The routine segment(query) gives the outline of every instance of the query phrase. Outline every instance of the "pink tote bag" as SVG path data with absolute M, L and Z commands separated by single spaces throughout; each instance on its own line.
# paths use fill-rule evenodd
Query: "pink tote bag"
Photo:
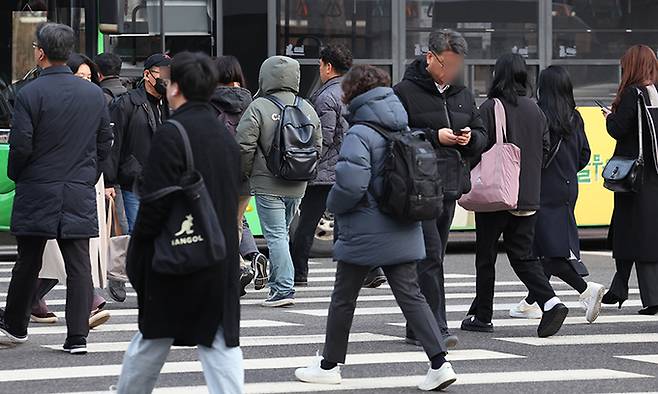
M 480 162 L 471 172 L 472 190 L 458 201 L 459 205 L 469 211 L 482 212 L 491 212 L 515 210 L 518 202 L 521 150 L 514 144 L 505 142 L 506 136 L 506 116 L 502 101 L 495 99 L 494 109 L 496 128 L 496 143 L 491 149 L 483 154 Z

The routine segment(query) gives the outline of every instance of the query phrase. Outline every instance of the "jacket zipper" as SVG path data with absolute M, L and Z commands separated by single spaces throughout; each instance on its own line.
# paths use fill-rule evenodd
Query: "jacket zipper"
M 447 106 L 447 99 L 442 95 L 444 107 L 444 112 L 446 117 L 447 123 L 447 128 L 453 129 L 452 128 L 452 127 L 448 109 Z

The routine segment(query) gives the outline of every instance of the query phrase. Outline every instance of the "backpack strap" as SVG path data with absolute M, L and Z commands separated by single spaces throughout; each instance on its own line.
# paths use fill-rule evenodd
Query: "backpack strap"
M 277 97 L 273 95 L 268 95 L 263 97 L 268 100 L 274 104 L 281 110 L 283 111 L 285 109 L 286 105 Z M 296 97 L 295 104 L 296 106 L 298 97 Z
M 187 176 L 194 172 L 194 162 L 189 137 L 183 125 L 176 120 L 170 119 L 165 121 L 175 126 L 182 139 L 185 152 L 186 170 L 183 177 Z M 149 202 L 157 200 L 175 192 L 183 190 L 183 187 L 179 185 L 173 185 L 155 191 L 149 194 L 141 196 L 140 200 L 143 202 Z
M 357 122 L 353 124 L 356 125 L 363 125 L 368 127 L 374 130 L 383 137 L 387 140 L 390 141 L 393 139 L 390 134 L 390 131 L 384 129 L 384 128 L 377 124 L 371 122 L 365 121 L 360 121 L 362 122 Z

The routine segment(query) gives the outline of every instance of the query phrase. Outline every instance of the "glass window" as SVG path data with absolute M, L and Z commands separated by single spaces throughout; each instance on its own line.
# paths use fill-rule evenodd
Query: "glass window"
M 300 66 L 301 73 L 300 84 L 300 96 L 307 98 L 311 96 L 314 91 L 318 89 L 321 85 L 321 81 L 319 75 L 319 65 L 309 65 L 305 64 Z M 382 69 L 391 76 L 392 74 L 392 67 L 384 65 L 375 67 Z
M 599 98 L 614 97 L 616 93 L 620 80 L 620 71 L 619 66 L 611 65 L 564 65 L 571 77 L 574 88 L 574 95 L 578 98 Z
M 321 1 L 307 0 L 280 0 L 278 4 L 279 16 L 277 24 L 278 30 L 277 53 L 297 58 L 318 58 L 320 47 L 328 43 L 341 43 L 351 48 L 355 58 L 388 59 L 392 58 L 392 35 L 391 0 L 325 0 Z
M 554 0 L 552 9 L 553 29 L 553 57 L 564 59 L 570 58 L 593 59 L 619 59 L 629 46 L 640 43 L 648 45 L 658 50 L 658 1 L 652 0 Z
M 487 96 L 493 77 L 494 65 L 475 65 L 472 70 L 473 80 L 472 88 L 476 97 L 483 98 Z M 538 77 L 539 67 L 535 65 L 528 65 L 527 69 L 529 76 L 529 80 L 534 90 L 536 87 Z
M 462 32 L 469 44 L 469 59 L 495 59 L 502 53 L 510 52 L 519 53 L 525 57 L 534 59 L 538 58 L 538 23 L 539 9 L 537 0 L 507 0 L 487 1 L 483 0 L 461 1 L 457 0 L 447 1 L 407 1 L 405 12 L 406 18 L 406 57 L 409 59 L 427 52 L 429 34 L 432 30 L 449 28 Z

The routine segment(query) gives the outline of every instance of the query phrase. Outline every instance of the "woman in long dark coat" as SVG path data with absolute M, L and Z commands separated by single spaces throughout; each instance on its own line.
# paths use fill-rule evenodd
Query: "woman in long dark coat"
M 644 309 L 640 310 L 639 314 L 656 314 L 658 310 L 658 232 L 655 227 L 658 220 L 658 173 L 656 169 L 656 155 L 652 146 L 648 122 L 642 112 L 644 158 L 643 185 L 637 193 L 615 193 L 611 232 L 612 248 L 617 270 L 609 290 L 602 301 L 606 304 L 622 304 L 628 297 L 628 283 L 633 264 L 635 264 L 637 273 L 641 298 Z M 647 46 L 637 45 L 630 48 L 621 59 L 623 74 L 617 97 L 613 103 L 611 112 L 605 111 L 608 132 L 616 141 L 615 155 L 635 158 L 639 155 L 638 110 L 639 89 L 647 102 L 658 106 L 658 93 L 655 85 L 658 80 L 658 67 L 655 53 Z
M 550 66 L 540 74 L 538 87 L 539 105 L 546 116 L 549 124 L 551 147 L 550 153 L 541 175 L 541 195 L 534 244 L 535 255 L 541 259 L 546 277 L 557 276 L 581 294 L 580 300 L 586 310 L 586 318 L 591 323 L 597 318 L 601 308 L 601 299 L 605 290 L 603 285 L 585 281 L 582 277 L 588 275 L 587 269 L 580 259 L 579 237 L 574 211 L 578 195 L 577 173 L 588 164 L 591 152 L 585 132 L 583 119 L 576 109 L 571 80 L 566 70 L 558 66 Z M 540 318 L 542 314 L 541 309 L 529 295 L 510 311 L 510 317 L 527 318 Z

